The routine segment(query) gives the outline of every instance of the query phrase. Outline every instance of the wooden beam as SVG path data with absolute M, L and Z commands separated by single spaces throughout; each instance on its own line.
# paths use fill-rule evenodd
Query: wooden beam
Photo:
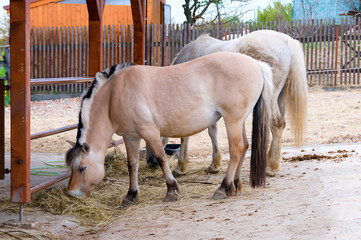
M 86 0 L 89 17 L 89 75 L 93 76 L 98 72 L 102 70 L 103 56 L 102 46 L 103 44 L 102 29 L 103 23 L 102 18 L 105 4 L 105 0 Z
M 10 0 L 10 40 L 11 50 L 10 54 L 11 78 L 11 201 L 21 203 L 30 202 L 30 0 Z
M 32 8 L 40 6 L 51 3 L 56 3 L 61 1 L 63 0 L 44 0 L 42 1 L 30 1 L 30 8 Z
M 140 65 L 144 65 L 145 55 L 145 0 L 131 0 L 132 13 L 134 26 L 134 63 Z

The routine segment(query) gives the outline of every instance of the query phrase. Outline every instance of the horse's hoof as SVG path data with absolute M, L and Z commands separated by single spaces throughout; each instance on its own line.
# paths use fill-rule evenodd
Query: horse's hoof
M 180 172 L 179 170 L 175 169 L 172 171 L 173 176 L 176 177 L 180 177 L 186 174 L 184 173 L 186 172 Z
M 224 199 L 228 197 L 226 193 L 223 191 L 219 189 L 217 189 L 212 198 L 213 199 L 217 200 Z
M 136 201 L 132 201 L 127 199 L 128 198 L 124 198 L 122 201 L 121 205 L 122 209 L 124 207 L 128 207 L 134 204 Z
M 235 195 L 240 195 L 242 191 L 242 183 L 240 181 L 236 181 L 238 182 L 235 182 Z
M 214 174 L 219 172 L 219 168 L 215 168 L 211 166 L 209 166 L 206 171 L 207 173 Z
M 148 156 L 150 157 L 146 160 L 148 165 L 149 166 L 153 168 L 157 168 L 159 166 L 157 160 L 152 156 Z
M 271 168 L 267 167 L 266 170 L 266 176 L 269 177 L 275 177 L 276 173 L 275 171 L 271 170 Z
M 178 200 L 178 194 L 175 192 L 168 192 L 165 197 L 163 201 L 164 202 L 173 202 Z

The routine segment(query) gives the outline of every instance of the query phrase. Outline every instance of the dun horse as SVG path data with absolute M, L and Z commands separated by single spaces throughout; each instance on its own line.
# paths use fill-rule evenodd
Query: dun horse
M 213 196 L 215 198 L 224 198 L 241 192 L 240 172 L 242 163 L 240 162 L 248 145 L 243 126 L 245 120 L 253 108 L 253 124 L 252 147 L 251 174 L 250 180 L 253 187 L 263 185 L 265 181 L 266 151 L 269 128 L 271 95 L 273 91 L 272 74 L 271 68 L 266 64 L 245 55 L 233 53 L 216 53 L 185 63 L 167 67 L 131 66 L 117 71 L 120 67 L 115 66 L 97 74 L 88 91 L 82 98 L 76 143 L 66 154 L 66 161 L 72 172 L 67 191 L 72 195 L 78 197 L 88 195 L 102 180 L 104 176 L 104 157 L 109 141 L 114 133 L 123 136 L 126 148 L 130 180 L 129 190 L 121 205 L 126 206 L 132 204 L 139 199 L 138 178 L 139 154 L 140 142 L 143 138 L 150 147 L 162 170 L 166 181 L 167 191 L 164 201 L 174 201 L 178 199 L 178 185 L 170 170 L 160 137 L 187 137 L 214 125 L 222 116 L 226 124 L 230 155 L 230 162 L 223 181 Z
M 272 142 L 268 154 L 269 160 L 267 170 L 268 174 L 273 175 L 279 171 L 280 165 L 282 133 L 285 127 L 285 111 L 287 111 L 294 134 L 297 147 L 302 143 L 302 137 L 306 121 L 308 93 L 307 85 L 306 72 L 303 52 L 300 43 L 287 35 L 270 30 L 260 30 L 248 34 L 239 38 L 227 41 L 218 40 L 207 35 L 203 35 L 184 47 L 177 55 L 172 64 L 179 64 L 203 56 L 216 52 L 235 52 L 242 53 L 269 64 L 272 68 L 274 88 L 272 104 L 273 117 L 271 121 Z M 217 124 L 208 127 L 208 131 L 212 141 L 213 151 L 212 162 L 206 171 L 211 173 L 218 172 L 221 162 L 221 156 L 217 142 Z M 176 176 L 185 174 L 189 160 L 188 155 L 188 142 L 189 138 L 182 138 L 180 154 L 178 164 L 172 173 Z M 151 155 L 148 150 L 147 156 Z

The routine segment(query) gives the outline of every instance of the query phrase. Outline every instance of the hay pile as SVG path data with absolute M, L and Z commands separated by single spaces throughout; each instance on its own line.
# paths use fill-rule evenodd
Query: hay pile
M 68 195 L 65 187 L 60 188 L 54 187 L 38 192 L 32 196 L 32 200 L 29 204 L 29 208 L 44 210 L 54 214 L 61 214 L 71 215 L 77 217 L 80 221 L 86 225 L 97 226 L 107 225 L 113 221 L 123 213 L 123 212 L 128 210 L 120 208 L 122 200 L 125 196 L 128 190 L 129 183 L 128 170 L 126 156 L 116 147 L 114 151 L 106 155 L 105 160 L 105 167 L 106 171 L 104 180 L 92 192 L 89 197 L 79 198 L 79 199 Z M 140 171 L 150 175 L 149 169 L 146 165 L 145 161 L 141 161 Z M 162 172 L 158 169 L 153 171 L 152 177 L 159 178 L 162 182 Z
M 127 211 L 131 211 L 132 207 L 126 208 L 120 208 L 122 200 L 128 191 L 129 181 L 126 156 L 116 147 L 114 151 L 106 155 L 105 162 L 106 173 L 104 179 L 95 190 L 93 190 L 89 197 L 80 198 L 80 199 L 69 196 L 66 191 L 66 187 L 52 187 L 38 192 L 32 195 L 32 201 L 24 206 L 25 211 L 43 210 L 54 214 L 75 216 L 82 224 L 97 227 L 102 227 L 111 223 Z M 206 166 L 210 163 L 207 162 L 189 167 L 189 171 L 187 175 L 177 179 L 181 187 L 180 200 L 205 199 L 209 199 L 220 183 L 223 176 L 223 171 L 219 174 L 211 176 L 205 173 Z M 139 172 L 140 204 L 161 204 L 166 192 L 166 186 L 163 174 L 160 168 L 151 168 L 147 166 L 145 159 L 141 159 L 140 163 Z M 9 203 L 9 201 L 0 200 L 1 205 L 0 210 L 11 210 L 18 211 L 18 205 Z M 169 163 L 172 170 L 177 163 L 177 159 L 170 156 Z M 225 169 L 227 164 L 223 164 Z

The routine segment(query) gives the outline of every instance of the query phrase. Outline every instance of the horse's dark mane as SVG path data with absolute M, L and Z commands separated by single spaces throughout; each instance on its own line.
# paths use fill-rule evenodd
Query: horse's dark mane
M 135 65 L 132 63 L 127 63 L 123 64 L 118 64 L 114 65 L 107 69 L 101 72 L 98 72 L 88 88 L 88 89 L 83 95 L 81 101 L 81 106 L 79 114 L 79 119 L 77 131 L 76 142 L 76 146 L 81 146 L 82 144 L 80 140 L 82 136 L 82 131 L 87 125 L 87 123 L 88 115 L 86 119 L 84 119 L 84 114 L 89 114 L 89 110 L 84 113 L 83 109 L 85 106 L 90 109 L 90 105 L 92 104 L 92 100 L 96 94 L 97 91 L 103 86 L 105 82 L 111 78 L 115 73 L 123 70 L 129 67 Z

